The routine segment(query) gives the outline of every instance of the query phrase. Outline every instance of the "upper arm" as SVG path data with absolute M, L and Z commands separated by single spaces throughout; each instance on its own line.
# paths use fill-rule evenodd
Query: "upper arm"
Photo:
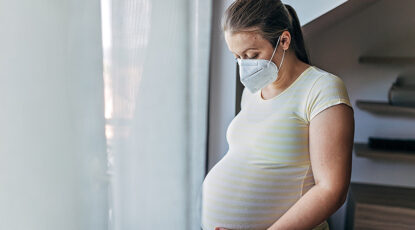
M 350 181 L 352 153 L 354 134 L 354 112 L 348 97 L 347 90 L 343 82 L 339 77 L 331 76 L 328 78 L 321 78 L 313 88 L 308 99 L 308 116 L 310 120 L 309 129 L 309 143 L 310 157 L 314 178 L 316 183 L 329 189 L 341 192 L 342 196 L 346 196 Z
M 311 122 L 309 128 L 309 140 L 310 158 L 315 182 L 329 189 L 339 191 L 345 196 L 350 181 L 352 153 L 354 134 L 354 119 L 353 110 L 348 106 L 344 104 L 338 104 L 327 109 L 318 114 Z

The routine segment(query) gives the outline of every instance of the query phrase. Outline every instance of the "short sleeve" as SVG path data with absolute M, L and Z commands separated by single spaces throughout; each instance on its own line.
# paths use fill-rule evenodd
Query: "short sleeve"
M 342 79 L 332 74 L 325 74 L 317 79 L 310 90 L 309 94 L 307 98 L 307 107 L 306 109 L 308 121 L 310 121 L 319 113 L 329 107 L 339 104 L 343 103 L 349 106 L 353 109 L 348 94 L 346 87 Z

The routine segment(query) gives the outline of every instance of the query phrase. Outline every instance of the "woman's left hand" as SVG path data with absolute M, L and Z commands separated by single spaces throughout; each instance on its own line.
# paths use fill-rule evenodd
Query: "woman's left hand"
M 215 230 L 232 230 L 230 229 L 229 229 L 221 227 L 216 227 Z

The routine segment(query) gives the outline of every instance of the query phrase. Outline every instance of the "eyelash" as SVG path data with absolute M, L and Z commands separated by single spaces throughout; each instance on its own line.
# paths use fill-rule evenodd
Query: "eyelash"
M 254 59 L 258 57 L 260 55 L 258 54 L 257 54 L 253 57 L 247 59 Z M 237 58 L 239 57 L 235 57 L 235 61 Z

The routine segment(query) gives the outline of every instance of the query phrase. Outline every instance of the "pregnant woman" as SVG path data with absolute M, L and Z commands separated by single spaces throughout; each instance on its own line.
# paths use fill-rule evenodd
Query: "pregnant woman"
M 294 9 L 276 0 L 235 0 L 226 11 L 222 23 L 225 39 L 229 49 L 234 55 L 239 66 L 240 80 L 245 87 L 242 94 L 241 109 L 228 126 L 226 137 L 229 146 L 228 153 L 210 170 L 203 183 L 202 202 L 202 230 L 228 229 L 265 229 L 269 230 L 316 229 L 328 229 L 327 218 L 335 212 L 345 201 L 350 181 L 351 167 L 351 160 L 354 132 L 354 120 L 353 109 L 345 86 L 341 78 L 310 64 L 305 48 L 299 21 Z

